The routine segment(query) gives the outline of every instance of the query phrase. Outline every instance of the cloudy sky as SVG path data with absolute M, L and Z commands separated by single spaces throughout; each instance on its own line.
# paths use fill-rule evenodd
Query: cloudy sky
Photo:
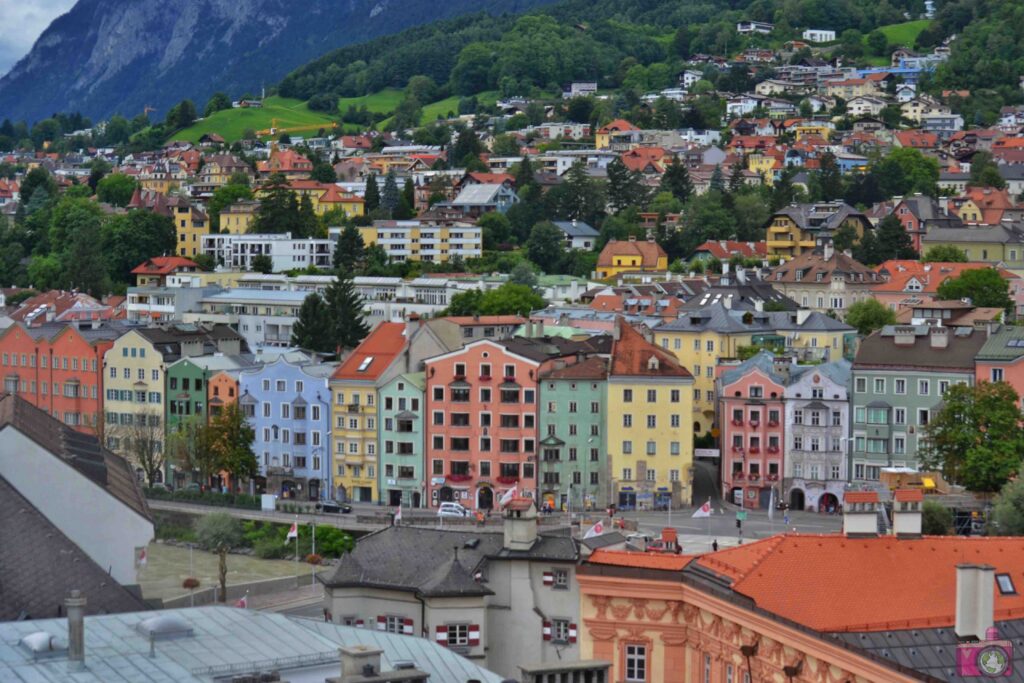
M 70 9 L 76 0 L 0 0 L 0 75 L 4 74 L 22 57 L 27 54 L 34 42 L 53 19 Z

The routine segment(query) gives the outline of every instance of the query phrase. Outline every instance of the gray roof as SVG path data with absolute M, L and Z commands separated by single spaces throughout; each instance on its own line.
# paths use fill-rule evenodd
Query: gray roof
M 624 544 L 627 538 L 617 531 L 612 531 L 598 536 L 582 539 L 580 543 L 590 549 L 594 550 L 620 544 Z
M 499 184 L 473 184 L 465 187 L 450 204 L 457 206 L 482 205 L 488 205 L 496 203 L 496 195 L 501 191 L 504 186 Z
M 759 303 L 764 304 L 769 302 L 783 307 L 786 311 L 794 311 L 799 309 L 799 304 L 795 301 L 777 290 L 769 283 L 761 281 L 749 281 L 745 283 L 733 282 L 729 284 L 716 284 L 708 286 L 705 290 L 689 299 L 680 308 L 685 311 L 698 310 L 707 306 L 731 299 L 732 310 L 754 311 Z
M 855 368 L 886 367 L 942 369 L 973 373 L 975 357 L 986 341 L 984 333 L 967 328 L 931 328 L 927 325 L 913 326 L 893 326 L 889 325 L 861 341 L 854 362 Z M 931 347 L 930 335 L 935 329 L 947 330 L 948 346 L 944 348 Z M 896 344 L 893 338 L 896 330 L 907 330 L 914 329 L 914 342 L 909 344 Z
M 88 595 L 87 612 L 93 614 L 144 610 L 146 606 L 141 598 L 123 587 L 25 498 L 4 478 L 0 477 L 0 565 L 0 621 L 57 616 L 62 613 L 63 599 L 71 589 L 79 589 Z M 1 673 L 0 679 L 7 680 Z
M 953 628 L 944 627 L 870 632 L 850 632 L 823 634 L 824 638 L 855 647 L 942 681 L 953 683 L 966 683 L 979 680 L 977 676 L 962 676 L 957 674 L 957 649 L 958 639 Z M 1024 634 L 1024 620 L 1016 620 L 996 622 L 1002 638 L 1014 642 L 1013 655 L 1013 678 L 1008 680 L 1022 680 L 1021 673 L 1024 669 L 1024 648 L 1020 647 Z
M 970 243 L 977 242 L 988 242 L 1005 244 L 1010 243 L 1024 243 L 1024 231 L 1019 224 L 1002 224 L 998 225 L 961 228 L 941 227 L 931 227 L 922 239 L 926 243 L 937 243 L 960 242 Z
M 465 530 L 449 530 L 394 525 L 360 538 L 351 554 L 345 556 L 333 572 L 318 577 L 327 587 L 374 587 L 413 591 L 423 595 L 479 594 L 479 590 L 472 592 L 465 582 L 467 576 L 471 581 L 474 573 L 484 567 L 489 559 L 543 559 L 555 561 L 575 561 L 578 553 L 574 542 L 569 536 L 541 535 L 530 551 L 508 551 L 503 548 L 504 536 L 500 533 Z M 416 562 L 409 562 L 410 557 L 416 558 Z M 436 571 L 423 571 L 434 567 Z
M 721 383 L 723 387 L 747 375 L 755 369 L 760 371 L 767 376 L 774 382 L 782 386 L 787 383 L 784 376 L 775 371 L 775 358 L 772 353 L 762 350 L 736 367 L 722 374 Z
M 814 331 L 853 332 L 855 328 L 818 312 L 796 311 L 746 311 L 727 308 L 721 301 L 702 308 L 686 312 L 677 319 L 657 326 L 656 330 L 660 332 L 685 331 L 712 331 L 720 333 L 768 333 L 782 331 Z
M 243 674 L 281 670 L 282 678 L 293 681 L 321 681 L 340 673 L 338 647 L 362 644 L 383 649 L 381 670 L 393 671 L 397 662 L 413 662 L 416 668 L 430 674 L 430 681 L 461 683 L 474 679 L 487 683 L 500 683 L 502 678 L 428 639 L 338 625 L 279 614 L 216 606 L 86 617 L 85 631 L 86 671 L 69 676 L 66 656 L 34 659 L 18 642 L 24 636 L 41 630 L 67 640 L 66 619 L 51 619 L 0 624 L 0 680 L 39 683 L 63 683 L 70 680 L 81 683 L 210 683 Z M 182 619 L 193 631 L 193 635 L 156 640 L 152 658 L 148 639 L 135 629 L 140 622 L 158 615 Z
M 587 223 L 573 220 L 574 221 L 554 221 L 553 223 L 569 237 L 595 237 L 599 236 L 599 232 Z
M 871 226 L 866 215 L 849 205 L 841 202 L 793 204 L 782 208 L 774 214 L 775 216 L 784 215 L 790 217 L 798 227 L 804 230 L 815 230 L 832 231 L 836 230 L 849 218 L 860 219 L 866 227 Z
M 181 323 L 166 327 L 153 327 L 135 328 L 135 331 L 152 343 L 156 351 L 160 353 L 167 364 L 181 358 L 181 343 L 199 341 L 203 344 L 203 355 L 215 353 L 218 349 L 217 342 L 226 340 L 239 341 L 241 352 L 248 353 L 248 347 L 244 339 L 238 332 L 226 325 L 215 325 L 208 327 Z
M 1012 326 L 1002 328 L 990 335 L 976 356 L 976 360 L 1003 361 L 1012 361 L 1024 355 L 1024 328 Z

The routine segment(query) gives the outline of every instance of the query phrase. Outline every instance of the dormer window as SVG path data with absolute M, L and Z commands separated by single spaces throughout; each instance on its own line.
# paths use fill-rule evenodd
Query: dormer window
M 652 355 L 648 362 L 648 370 L 655 371 L 659 370 L 660 364 L 658 358 Z

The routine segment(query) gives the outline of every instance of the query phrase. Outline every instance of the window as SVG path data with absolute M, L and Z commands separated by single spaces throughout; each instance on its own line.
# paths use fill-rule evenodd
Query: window
M 670 390 L 670 402 L 675 403 L 679 403 L 681 397 L 680 390 L 676 389 Z
M 646 419 L 647 427 L 652 429 L 656 427 L 657 421 L 655 415 L 648 415 Z
M 905 437 L 901 436 L 895 436 L 893 443 L 893 454 L 906 454 L 906 441 Z
M 925 426 L 929 424 L 930 418 L 930 413 L 928 409 L 918 409 L 918 424 L 921 426 Z
M 625 646 L 625 680 L 630 682 L 647 680 L 647 659 L 646 645 L 629 644 Z
M 906 408 L 894 408 L 894 418 L 893 420 L 894 424 L 901 425 L 906 424 Z
M 646 451 L 647 455 L 651 456 L 655 456 L 657 453 L 657 446 L 655 441 L 649 440 L 646 444 Z
M 1000 592 L 1002 595 L 1016 594 L 1014 583 L 1010 574 L 1002 573 L 996 575 L 996 582 Z
M 632 414 L 623 414 L 622 418 L 623 420 L 623 427 L 628 428 L 632 427 Z
M 622 473 L 622 480 L 627 481 L 632 481 L 632 468 L 623 468 Z
M 873 383 L 874 389 L 874 393 L 879 394 L 885 393 L 885 378 L 875 378 Z
M 894 393 L 900 395 L 906 394 L 906 380 L 904 379 L 898 378 L 894 380 Z
M 793 423 L 799 425 L 803 424 L 803 410 L 794 410 L 793 417 Z
M 950 382 L 947 380 L 940 380 L 938 383 L 938 391 L 940 396 L 944 396 L 947 392 L 949 388 Z
M 657 403 L 657 390 L 653 389 L 647 389 L 647 403 Z
M 922 396 L 927 396 L 930 392 L 930 385 L 929 380 L 919 380 L 918 394 Z
M 670 418 L 670 424 L 672 428 L 679 428 L 681 423 L 680 415 L 676 414 L 672 414 Z
M 866 378 L 858 377 L 855 381 L 855 391 L 858 393 L 866 393 Z
M 566 643 L 570 642 L 570 622 L 565 619 L 553 619 L 551 623 L 551 637 L 553 642 L 560 643 Z
M 992 368 L 990 372 L 990 377 L 992 382 L 999 382 L 1003 381 L 1003 368 Z
M 629 440 L 624 440 L 622 443 L 622 451 L 624 455 L 628 455 L 632 454 L 632 442 Z
M 450 646 L 465 646 L 469 644 L 469 624 L 447 624 L 447 644 Z
M 556 569 L 552 571 L 553 579 L 553 587 L 562 590 L 568 590 L 569 586 L 569 578 L 568 571 L 564 569 Z

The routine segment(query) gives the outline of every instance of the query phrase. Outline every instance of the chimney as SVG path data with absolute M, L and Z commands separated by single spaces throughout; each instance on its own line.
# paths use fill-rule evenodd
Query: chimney
M 524 498 L 511 500 L 505 507 L 503 524 L 504 540 L 503 546 L 505 550 L 528 551 L 534 546 L 538 536 L 538 529 L 537 510 L 532 499 Z
M 894 330 L 894 344 L 898 346 L 905 346 L 914 345 L 916 338 L 916 332 L 914 326 L 897 326 Z
M 543 319 L 541 319 L 536 322 L 536 337 L 544 337 L 545 333 L 545 325 Z
M 807 309 L 799 309 L 796 313 L 796 319 L 797 325 L 802 326 L 808 319 L 812 312 Z
M 825 261 L 831 260 L 834 254 L 834 247 L 830 239 L 823 242 L 823 257 Z
M 843 515 L 843 532 L 846 537 L 856 538 L 875 537 L 878 533 L 878 521 L 879 499 L 877 492 L 871 491 L 852 491 L 846 493 L 844 502 Z
M 745 284 L 747 279 L 746 274 L 746 269 L 743 267 L 738 267 L 736 271 L 736 279 L 739 284 Z
M 942 349 L 949 347 L 949 328 L 945 327 L 934 327 L 929 330 L 929 339 L 931 348 Z
M 955 634 L 959 640 L 985 640 L 988 636 L 988 630 L 994 626 L 994 585 L 995 567 L 987 565 L 959 564 L 956 568 L 956 599 Z
M 64 601 L 68 620 L 68 671 L 85 671 L 84 621 L 85 609 L 87 601 L 78 589 L 71 591 L 69 597 Z
M 372 677 L 380 672 L 381 658 L 383 650 L 366 645 L 355 645 L 339 648 L 341 671 L 341 682 L 346 683 L 365 677 Z
M 923 492 L 919 489 L 899 489 L 894 492 L 893 515 L 893 530 L 897 538 L 920 538 L 922 531 L 922 518 Z

